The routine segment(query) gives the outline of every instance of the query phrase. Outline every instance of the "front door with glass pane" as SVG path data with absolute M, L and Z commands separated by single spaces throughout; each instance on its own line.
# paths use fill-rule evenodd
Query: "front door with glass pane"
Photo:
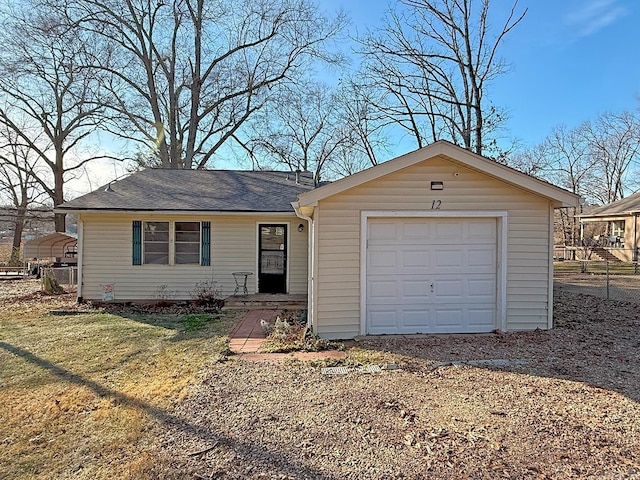
M 260 224 L 259 229 L 258 274 L 258 285 L 260 293 L 286 293 L 287 238 L 287 224 Z

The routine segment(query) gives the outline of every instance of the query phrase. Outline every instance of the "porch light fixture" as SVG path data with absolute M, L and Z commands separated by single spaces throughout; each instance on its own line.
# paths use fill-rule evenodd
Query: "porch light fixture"
M 431 190 L 443 190 L 444 188 L 443 182 L 441 181 L 432 181 L 430 185 Z
M 304 224 L 300 223 L 298 227 L 298 231 L 301 232 L 305 231 L 304 230 Z

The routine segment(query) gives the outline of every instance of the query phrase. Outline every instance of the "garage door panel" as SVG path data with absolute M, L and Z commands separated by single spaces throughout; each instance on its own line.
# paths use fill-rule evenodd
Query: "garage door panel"
M 397 280 L 386 278 L 381 278 L 368 281 L 367 290 L 371 292 L 370 299 L 372 304 L 388 303 L 394 304 L 396 303 L 398 294 L 397 289 Z
M 397 316 L 397 309 L 372 309 L 369 315 L 369 333 L 376 334 L 388 333 L 392 331 L 397 331 L 399 327 L 399 324 Z
M 402 303 L 409 302 L 409 303 L 416 302 L 425 303 L 429 294 L 429 287 L 424 281 L 418 280 L 401 280 L 400 285 L 401 285 L 400 296 Z
M 495 310 L 493 306 L 489 304 L 484 308 L 479 307 L 475 308 L 469 308 L 467 316 L 468 319 L 466 323 L 470 327 L 477 327 L 481 330 L 489 331 L 494 329 Z
M 466 222 L 468 235 L 467 239 L 474 241 L 478 241 L 495 242 L 497 235 L 497 231 L 495 227 L 495 222 L 492 218 L 488 222 L 486 218 L 481 220 L 470 220 Z
M 391 240 L 396 239 L 397 235 L 397 222 L 389 220 L 390 221 L 377 221 L 374 223 L 369 223 L 368 227 L 369 233 L 369 241 L 374 242 L 378 242 L 378 244 L 380 240 Z
M 368 221 L 368 239 L 366 281 L 366 333 L 439 333 L 488 332 L 495 328 L 496 315 L 497 261 L 497 224 L 495 218 L 470 219 L 425 218 L 399 219 L 387 220 L 372 219 Z
M 434 248 L 434 266 L 438 268 L 450 268 L 459 269 L 463 267 L 464 259 L 464 252 L 457 248 Z
M 463 231 L 463 222 L 459 220 L 442 219 L 442 220 L 434 220 L 435 228 L 435 234 L 433 238 L 442 240 L 445 239 L 458 239 L 462 237 Z
M 403 272 L 425 273 L 430 264 L 430 255 L 422 249 L 412 248 L 411 249 L 407 249 L 399 253 L 400 261 L 400 266 Z
M 440 280 L 436 283 L 434 283 L 434 293 L 435 293 L 433 301 L 436 301 L 440 303 L 459 302 L 463 300 L 464 287 L 462 279 L 457 279 L 455 280 Z
M 496 284 L 495 279 L 468 279 L 466 283 L 468 284 L 467 296 L 473 300 L 471 301 L 481 301 L 490 302 L 495 299 Z
M 403 239 L 424 239 L 428 238 L 431 234 L 430 227 L 428 223 L 418 220 L 414 221 L 406 221 L 402 223 L 401 234 Z
M 370 272 L 375 274 L 380 269 L 396 269 L 397 265 L 397 253 L 395 249 L 378 247 L 378 248 L 370 250 L 368 257 L 368 264 L 367 266 Z
M 423 333 L 428 331 L 430 327 L 430 313 L 429 309 L 423 308 L 417 308 L 415 309 L 403 309 L 401 314 L 403 330 L 402 333 Z
M 453 332 L 459 331 L 463 325 L 463 319 L 464 315 L 462 309 L 452 307 L 446 308 L 440 307 L 434 309 L 434 326 L 437 331 L 443 331 L 442 329 Z
M 474 247 L 468 248 L 466 252 L 467 256 L 467 267 L 485 267 L 487 272 L 491 272 L 495 271 L 496 257 L 495 245 L 483 248 Z

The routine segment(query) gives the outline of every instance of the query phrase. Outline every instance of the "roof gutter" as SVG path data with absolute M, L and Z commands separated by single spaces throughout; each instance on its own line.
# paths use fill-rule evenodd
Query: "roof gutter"
M 98 213 L 121 214 L 128 214 L 171 215 L 208 215 L 225 216 L 230 215 L 253 216 L 257 215 L 264 216 L 294 216 L 296 212 L 286 211 L 279 212 L 269 211 L 262 212 L 260 211 L 221 211 L 199 210 L 158 210 L 148 209 L 144 210 L 126 209 L 78 209 L 54 208 L 54 213 Z

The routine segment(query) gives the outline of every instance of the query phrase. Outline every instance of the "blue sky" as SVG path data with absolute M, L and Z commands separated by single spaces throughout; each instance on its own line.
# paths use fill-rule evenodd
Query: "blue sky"
M 572 128 L 587 120 L 592 120 L 605 111 L 636 110 L 640 105 L 640 0 L 519 0 L 519 9 L 529 8 L 526 17 L 506 38 L 500 54 L 511 66 L 511 71 L 495 81 L 486 95 L 498 106 L 506 108 L 509 113 L 506 135 L 519 139 L 523 145 L 534 145 L 543 140 L 553 127 L 562 124 Z M 342 8 L 352 19 L 352 29 L 362 30 L 378 26 L 390 2 L 386 0 L 325 0 L 321 3 L 324 8 Z M 513 0 L 492 0 L 490 14 L 496 25 L 502 22 L 513 4 Z
M 542 141 L 555 126 L 562 124 L 572 128 L 587 120 L 592 120 L 605 111 L 635 110 L 640 107 L 640 0 L 519 0 L 519 9 L 529 8 L 526 17 L 511 33 L 504 42 L 501 55 L 511 66 L 511 71 L 495 81 L 487 95 L 497 106 L 508 109 L 509 116 L 504 133 L 503 146 L 508 146 L 511 139 L 518 139 L 521 147 L 534 145 Z M 353 33 L 378 26 L 389 4 L 389 0 L 319 0 L 326 11 L 342 8 L 351 17 Z M 110 162 L 98 162 L 91 168 L 94 181 L 89 185 L 84 178 L 69 186 L 69 194 L 83 193 L 124 173 L 124 165 Z M 492 0 L 491 11 L 497 23 L 502 22 L 513 3 L 513 0 Z M 399 143 L 390 155 L 399 155 L 415 148 L 415 144 Z M 227 164 L 218 161 L 215 168 L 248 168 L 248 165 Z

